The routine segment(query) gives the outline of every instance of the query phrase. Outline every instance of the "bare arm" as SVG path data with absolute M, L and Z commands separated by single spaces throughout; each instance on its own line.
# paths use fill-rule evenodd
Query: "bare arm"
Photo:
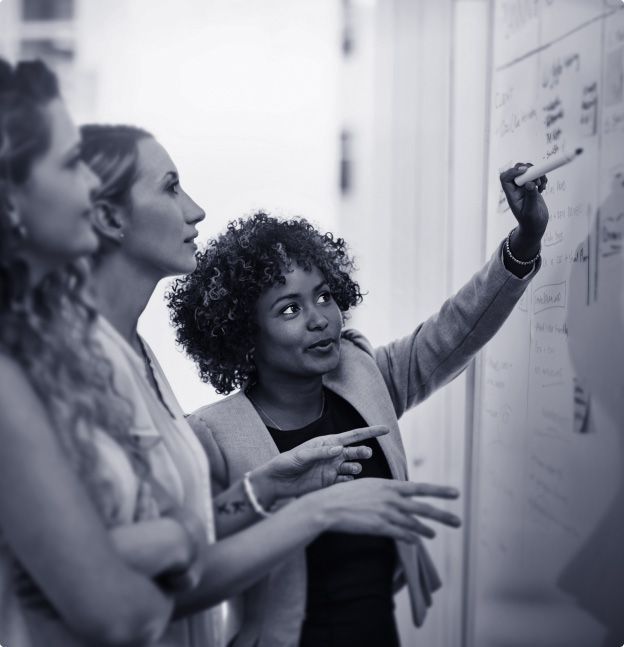
M 127 565 L 145 575 L 153 578 L 171 571 L 181 570 L 187 566 L 190 558 L 189 540 L 185 529 L 174 519 L 167 517 L 114 527 L 110 532 L 110 536 L 116 551 Z
M 352 446 L 361 442 L 387 434 L 389 430 L 381 425 L 356 429 L 341 433 L 314 438 L 289 451 L 280 454 L 250 473 L 250 481 L 261 504 L 266 509 L 270 509 L 276 500 L 294 498 L 333 484 L 350 480 L 362 470 L 359 461 L 369 458 L 373 454 L 367 446 Z M 224 457 L 212 434 L 208 422 L 200 415 L 191 415 L 188 420 L 208 456 L 212 475 L 214 516 L 217 538 L 226 537 L 262 519 L 253 509 L 244 490 L 242 479 L 225 488 L 228 476 Z
M 401 541 L 414 542 L 420 536 L 433 537 L 433 531 L 422 523 L 417 516 L 434 520 L 457 528 L 460 520 L 454 515 L 412 498 L 418 496 L 432 496 L 444 498 L 456 498 L 457 492 L 451 488 L 416 484 L 407 482 L 368 478 L 342 483 L 304 496 L 290 503 L 269 518 L 225 539 L 207 547 L 203 558 L 202 579 L 196 588 L 178 597 L 176 607 L 176 615 L 183 616 L 211 606 L 248 588 L 295 551 L 305 546 L 326 530 L 387 536 Z
M 0 525 L 6 543 L 70 630 L 91 644 L 145 644 L 157 638 L 166 628 L 173 604 L 149 579 L 130 568 L 120 559 L 82 484 L 69 465 L 38 397 L 18 365 L 0 353 L 0 430 L 2 441 L 0 456 Z

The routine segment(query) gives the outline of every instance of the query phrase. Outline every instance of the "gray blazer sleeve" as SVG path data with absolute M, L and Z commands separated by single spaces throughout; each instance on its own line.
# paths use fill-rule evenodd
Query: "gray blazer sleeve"
M 534 271 L 527 277 L 520 279 L 506 269 L 502 259 L 502 245 L 500 245 L 491 258 L 458 292 L 444 303 L 438 313 L 419 325 L 411 334 L 375 349 L 375 358 L 391 396 L 398 418 L 411 407 L 424 400 L 439 387 L 445 384 L 463 370 L 478 351 L 490 340 L 503 324 L 524 292 L 530 280 L 539 268 L 539 260 Z

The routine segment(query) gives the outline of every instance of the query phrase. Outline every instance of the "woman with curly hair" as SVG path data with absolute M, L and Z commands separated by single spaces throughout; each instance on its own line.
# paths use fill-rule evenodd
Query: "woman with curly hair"
M 529 282 L 522 279 L 539 265 L 539 244 L 549 215 L 540 194 L 546 183 L 545 177 L 521 190 L 512 181 L 524 168 L 520 164 L 500 177 L 510 205 L 519 225 L 484 267 L 434 316 L 405 337 L 374 349 L 360 333 L 343 329 L 346 312 L 362 300 L 360 288 L 351 276 L 353 264 L 343 239 L 319 232 L 304 219 L 282 221 L 262 213 L 232 223 L 198 255 L 196 271 L 176 281 L 168 297 L 178 341 L 195 362 L 202 378 L 222 393 L 239 392 L 192 414 L 191 423 L 204 438 L 210 454 L 214 486 L 217 491 L 262 461 L 321 434 L 338 433 L 366 425 L 381 424 L 391 429 L 388 435 L 367 442 L 373 453 L 356 478 L 407 479 L 407 466 L 398 424 L 400 416 L 459 373 L 506 319 Z M 422 542 L 408 544 L 381 537 L 330 532 L 324 534 L 246 593 L 243 628 L 234 644 L 268 646 L 358 645 L 391 647 L 399 642 L 393 614 L 393 594 L 403 582 L 409 586 L 414 622 L 420 626 L 440 580 Z M 434 536 L 431 528 L 423 527 L 422 536 Z
M 416 541 L 422 524 L 411 516 L 424 508 L 411 498 L 418 495 L 454 496 L 449 488 L 421 487 L 415 484 L 374 480 L 347 482 L 361 467 L 353 462 L 371 455 L 368 447 L 343 446 L 387 433 L 387 428 L 364 425 L 341 434 L 326 435 L 263 461 L 227 484 L 212 501 L 210 487 L 210 469 L 203 448 L 191 430 L 150 347 L 137 333 L 137 321 L 160 279 L 194 270 L 197 226 L 205 214 L 181 187 L 176 167 L 164 148 L 149 133 L 133 127 L 88 125 L 82 128 L 82 156 L 102 182 L 94 207 L 94 223 L 102 242 L 94 266 L 94 282 L 98 295 L 100 333 L 114 359 L 115 378 L 123 378 L 123 385 L 140 395 L 141 435 L 153 445 L 149 455 L 153 473 L 178 508 L 197 518 L 205 532 L 197 535 L 197 551 L 193 569 L 199 580 L 195 587 L 176 596 L 176 616 L 186 618 L 192 633 L 174 633 L 179 623 L 172 623 L 171 632 L 180 645 L 212 645 L 214 638 L 201 630 L 206 608 L 249 587 L 296 550 L 315 539 L 322 531 L 365 532 L 409 542 Z M 266 520 L 261 520 L 277 500 L 301 497 Z M 426 510 L 422 513 L 452 524 L 455 520 L 451 514 Z M 231 429 L 233 435 L 244 420 L 232 420 Z M 199 434 L 199 440 L 208 442 L 212 439 Z M 391 509 L 394 514 L 381 516 L 381 512 Z M 332 489 L 315 491 L 338 482 Z
M 172 602 L 150 578 L 138 573 L 129 561 L 136 554 L 126 530 L 132 521 L 143 484 L 149 476 L 146 458 L 128 433 L 133 408 L 113 388 L 110 365 L 93 335 L 94 309 L 86 293 L 84 257 L 96 251 L 99 242 L 91 223 L 91 194 L 99 182 L 80 159 L 80 136 L 59 94 L 56 77 L 41 61 L 12 65 L 0 59 L 0 384 L 0 431 L 3 449 L 0 453 L 0 643 L 9 647 L 142 644 L 163 633 L 172 609 Z M 158 535 L 163 521 L 150 525 Z

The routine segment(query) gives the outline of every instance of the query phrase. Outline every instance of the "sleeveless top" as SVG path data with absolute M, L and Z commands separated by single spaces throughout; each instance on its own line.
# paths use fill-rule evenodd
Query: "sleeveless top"
M 203 448 L 188 423 L 161 368 L 147 342 L 140 340 L 146 358 L 141 358 L 135 351 L 106 319 L 100 316 L 96 328 L 96 333 L 105 353 L 113 365 L 114 383 L 120 393 L 129 398 L 134 408 L 133 435 L 145 443 L 153 475 L 175 500 L 178 504 L 187 506 L 204 522 L 207 542 L 213 543 L 215 539 L 209 465 Z M 165 634 L 157 644 L 163 647 L 222 647 L 221 608 L 209 609 L 171 623 Z M 157 394 L 146 377 L 146 360 L 149 365 L 158 390 Z
M 158 388 L 158 395 L 147 379 L 145 362 L 112 326 L 100 316 L 94 328 L 94 335 L 112 366 L 114 386 L 118 392 L 131 402 L 133 413 L 132 434 L 144 444 L 153 474 L 178 504 L 187 506 L 204 522 L 207 542 L 215 541 L 209 469 L 204 450 L 187 422 L 161 368 L 148 345 L 142 340 L 143 349 Z M 23 606 L 16 592 L 20 568 L 0 537 L 0 644 L 4 647 L 37 647 L 45 645 L 83 646 L 79 640 L 72 638 L 57 618 Z M 115 523 L 133 523 L 140 483 L 123 449 L 106 433 L 95 429 L 94 439 L 99 459 L 98 468 L 111 487 L 116 506 Z M 222 647 L 221 606 L 172 622 L 156 645 L 160 647 Z

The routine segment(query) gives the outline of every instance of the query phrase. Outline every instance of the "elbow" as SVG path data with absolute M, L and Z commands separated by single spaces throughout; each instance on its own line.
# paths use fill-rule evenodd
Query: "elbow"
M 81 638 L 85 640 L 87 644 L 99 647 L 140 647 L 152 645 L 162 636 L 169 622 L 171 613 L 171 605 L 159 604 L 149 608 L 141 608 L 128 604 L 125 609 L 115 610 L 110 609 L 96 618 L 90 618 L 77 619 L 75 630 Z
M 140 621 L 136 620 L 131 622 L 118 621 L 106 627 L 101 627 L 99 633 L 96 644 L 100 647 L 140 647 L 152 645 L 160 638 L 167 624 L 164 618 L 151 618 Z

